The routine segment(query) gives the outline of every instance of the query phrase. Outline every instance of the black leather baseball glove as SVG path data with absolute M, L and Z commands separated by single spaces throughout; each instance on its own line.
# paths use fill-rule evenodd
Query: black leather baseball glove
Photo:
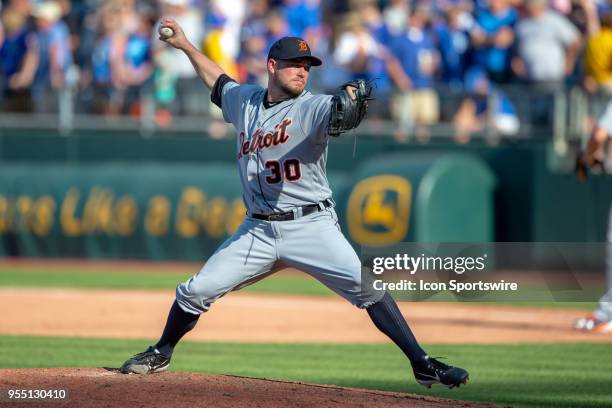
M 368 107 L 368 101 L 372 99 L 370 97 L 372 90 L 371 84 L 362 79 L 356 79 L 343 84 L 332 98 L 332 109 L 328 127 L 328 135 L 336 137 L 348 130 L 356 128 L 366 115 Z M 349 88 L 354 92 L 354 98 L 349 91 Z

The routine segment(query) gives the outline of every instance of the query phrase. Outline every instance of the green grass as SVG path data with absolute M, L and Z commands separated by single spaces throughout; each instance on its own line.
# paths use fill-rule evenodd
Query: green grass
M 194 273 L 158 272 L 144 273 L 140 271 L 127 270 L 115 271 L 85 270 L 72 270 L 62 271 L 52 270 L 45 272 L 35 269 L 20 269 L 0 268 L 0 286 L 25 287 L 55 287 L 88 288 L 133 289 L 162 289 L 171 290 L 179 283 L 189 278 Z M 285 276 L 281 275 L 267 278 L 243 289 L 245 291 L 265 293 L 277 293 L 307 295 L 334 295 L 331 291 L 314 279 L 306 275 L 302 276 Z
M 414 393 L 524 407 L 612 407 L 612 394 L 609 389 L 612 382 L 612 344 L 449 345 L 428 347 L 430 354 L 448 356 L 450 362 L 468 369 L 472 375 L 468 386 L 453 390 L 437 387 L 428 390 L 415 384 L 407 362 L 397 348 L 391 345 L 255 344 L 182 342 L 177 348 L 171 369 L 182 371 L 227 374 L 261 378 L 291 380 L 372 389 Z M 0 367 L 116 367 L 128 356 L 141 350 L 153 340 L 118 340 L 12 336 L 0 336 Z
M 42 271 L 38 269 L 0 267 L 0 287 L 58 287 L 81 288 L 138 289 L 159 289 L 172 290 L 179 283 L 189 278 L 192 273 L 170 271 L 165 273 L 156 271 L 148 273 L 144 270 L 127 269 L 116 271 L 93 269 L 75 269 Z M 281 294 L 315 296 L 335 296 L 330 290 L 308 275 L 286 275 L 281 274 L 271 276 L 241 290 L 256 293 Z M 560 302 L 506 301 L 490 302 L 478 301 L 468 302 L 464 300 L 462 304 L 487 305 L 505 305 L 590 310 L 594 309 L 596 302 Z M 427 301 L 458 301 L 453 297 L 438 297 Z

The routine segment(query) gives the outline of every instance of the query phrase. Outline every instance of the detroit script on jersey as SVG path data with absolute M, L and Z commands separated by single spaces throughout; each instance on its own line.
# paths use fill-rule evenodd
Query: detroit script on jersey
M 240 151 L 239 149 L 238 159 L 241 159 L 244 155 L 255 152 L 256 150 L 260 150 L 286 143 L 290 137 L 287 128 L 292 122 L 291 118 L 286 118 L 280 123 L 274 126 L 274 133 L 269 132 L 264 135 L 263 129 L 259 128 L 255 131 L 255 134 L 250 137 L 249 140 L 245 141 L 245 133 L 240 131 Z

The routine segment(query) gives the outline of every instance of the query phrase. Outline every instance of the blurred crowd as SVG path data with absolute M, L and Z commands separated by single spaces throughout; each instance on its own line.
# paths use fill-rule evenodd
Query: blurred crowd
M 612 0 L 337 0 L 3 0 L 0 21 L 0 111 L 57 112 L 60 92 L 72 92 L 76 113 L 126 114 L 141 115 L 143 95 L 149 95 L 156 108 L 155 119 L 159 125 L 169 124 L 174 115 L 214 114 L 214 110 L 187 57 L 157 39 L 156 24 L 161 16 L 173 18 L 183 27 L 187 37 L 237 81 L 266 84 L 266 56 L 271 43 L 286 35 L 304 37 L 324 65 L 312 71 L 310 87 L 319 92 L 333 92 L 342 82 L 359 77 L 376 82 L 375 99 L 368 117 L 397 120 L 399 133 L 427 132 L 427 126 L 443 121 L 455 124 L 459 140 L 491 123 L 501 134 L 517 134 L 519 126 L 516 97 L 507 89 L 520 89 L 519 98 L 536 95 L 528 105 L 533 121 L 549 121 L 552 94 L 576 85 L 589 94 L 605 95 L 612 92 Z

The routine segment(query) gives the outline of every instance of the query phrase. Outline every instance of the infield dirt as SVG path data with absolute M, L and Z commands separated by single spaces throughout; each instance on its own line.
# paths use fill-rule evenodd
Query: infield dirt
M 169 308 L 174 299 L 173 291 L 24 288 L 6 288 L 0 288 L 0 310 L 8 311 L 0 321 L 0 334 L 54 336 L 158 339 L 165 322 Z M 237 292 L 220 299 L 202 318 L 201 323 L 185 338 L 200 341 L 350 343 L 385 343 L 389 340 L 375 328 L 366 313 L 357 309 L 341 298 L 260 294 Z M 431 344 L 485 344 L 506 343 L 611 342 L 612 335 L 591 335 L 572 330 L 573 320 L 583 315 L 585 311 L 527 307 L 427 302 L 429 303 L 400 303 L 400 307 L 420 341 Z

